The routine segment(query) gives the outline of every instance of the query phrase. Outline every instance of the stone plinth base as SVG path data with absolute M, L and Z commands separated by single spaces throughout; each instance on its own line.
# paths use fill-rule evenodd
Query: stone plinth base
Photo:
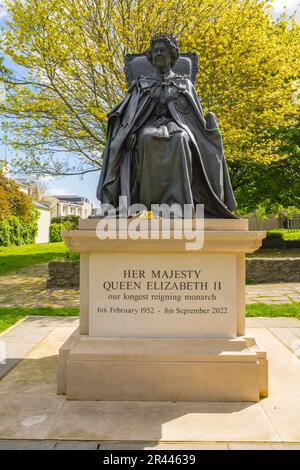
M 251 253 L 260 247 L 264 232 L 249 232 L 247 220 L 233 219 L 205 220 L 202 234 L 195 245 L 189 245 L 191 232 L 178 228 L 178 221 L 173 220 L 169 231 L 159 219 L 156 231 L 148 220 L 138 221 L 140 230 L 134 235 L 127 230 L 133 221 L 117 220 L 115 230 L 111 226 L 103 238 L 99 237 L 98 220 L 80 221 L 79 229 L 62 232 L 67 246 L 80 253 L 80 332 L 71 337 L 60 351 L 59 364 L 58 391 L 73 400 L 148 401 L 258 401 L 261 396 L 267 396 L 267 366 L 266 353 L 257 346 L 254 339 L 245 337 L 245 253 Z
M 239 337 L 232 339 L 159 339 L 137 339 L 93 338 L 75 333 L 60 350 L 58 392 L 66 394 L 67 399 L 76 400 L 153 401 L 258 401 L 260 397 L 267 396 L 268 385 L 266 352 L 258 346 L 253 338 Z

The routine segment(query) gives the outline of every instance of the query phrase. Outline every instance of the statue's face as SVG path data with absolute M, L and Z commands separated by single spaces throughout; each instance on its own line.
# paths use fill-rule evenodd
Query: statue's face
M 152 54 L 152 62 L 154 67 L 159 68 L 167 68 L 171 66 L 171 57 L 169 49 L 164 41 L 159 41 L 155 42 L 151 52 Z

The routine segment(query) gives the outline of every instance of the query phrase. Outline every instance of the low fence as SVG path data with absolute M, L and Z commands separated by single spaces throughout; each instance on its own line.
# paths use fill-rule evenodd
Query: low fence
M 80 261 L 71 262 L 73 261 L 50 261 L 48 264 L 48 272 L 49 276 L 47 280 L 47 288 L 79 288 L 80 266 Z
M 248 258 L 246 261 L 246 279 L 250 282 L 256 283 L 273 282 L 300 282 L 300 258 Z

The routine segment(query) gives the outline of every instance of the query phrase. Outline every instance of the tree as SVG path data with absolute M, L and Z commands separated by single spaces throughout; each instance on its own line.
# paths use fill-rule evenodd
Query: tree
M 234 162 L 240 161 L 267 165 L 281 158 L 287 158 L 288 154 L 278 155 L 277 149 L 281 139 L 274 133 L 270 134 L 269 129 L 293 127 L 300 106 L 292 101 L 293 85 L 300 71 L 300 53 L 299 49 L 300 29 L 294 19 L 285 16 L 273 21 L 268 8 L 270 2 L 266 0 L 172 0 L 166 2 L 162 0 L 50 0 L 43 2 L 36 0 L 7 0 L 10 17 L 8 30 L 2 36 L 2 50 L 26 70 L 23 80 L 3 75 L 7 93 L 7 102 L 0 107 L 14 147 L 23 151 L 26 156 L 15 161 L 21 170 L 52 174 L 61 174 L 91 171 L 100 167 L 106 131 L 106 113 L 125 94 L 124 57 L 127 52 L 140 52 L 145 50 L 153 33 L 166 31 L 178 36 L 181 49 L 195 51 L 199 57 L 199 72 L 196 88 L 205 109 L 217 113 L 224 140 L 225 152 L 232 169 L 236 167 Z
M 37 212 L 32 200 L 30 196 L 20 190 L 18 184 L 14 181 L 0 174 L 0 221 L 4 220 L 11 216 L 17 217 L 24 223 L 29 223 L 37 220 Z
M 262 214 L 275 213 L 291 207 L 300 209 L 300 118 L 298 118 L 294 125 L 290 127 L 281 126 L 271 129 L 266 134 L 265 138 L 271 140 L 275 140 L 278 144 L 276 151 L 278 158 L 270 163 L 266 163 L 247 159 L 238 159 L 230 162 L 232 178 L 232 182 L 240 209 L 240 214 L 245 214 L 259 209 Z

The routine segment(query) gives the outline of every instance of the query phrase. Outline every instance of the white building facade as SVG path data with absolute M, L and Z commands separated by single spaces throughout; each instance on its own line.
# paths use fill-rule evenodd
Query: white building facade
M 86 198 L 81 196 L 73 195 L 63 196 L 65 195 L 53 195 L 52 198 L 56 200 L 56 207 L 52 202 L 52 217 L 56 216 L 60 216 L 75 215 L 81 218 L 88 218 L 92 213 L 93 206 L 91 202 Z
M 51 214 L 49 205 L 45 203 L 34 201 L 34 204 L 37 209 L 39 214 L 39 218 L 37 222 L 38 227 L 38 231 L 37 236 L 35 240 L 35 243 L 40 244 L 49 242 L 49 230 L 51 218 Z

